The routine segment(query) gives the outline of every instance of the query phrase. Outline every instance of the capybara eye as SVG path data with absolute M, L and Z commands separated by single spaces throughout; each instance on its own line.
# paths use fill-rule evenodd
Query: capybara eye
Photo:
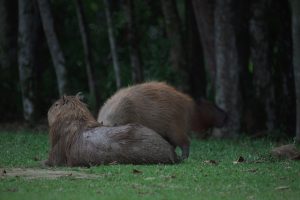
M 55 104 L 56 108 L 59 104 L 57 103 Z

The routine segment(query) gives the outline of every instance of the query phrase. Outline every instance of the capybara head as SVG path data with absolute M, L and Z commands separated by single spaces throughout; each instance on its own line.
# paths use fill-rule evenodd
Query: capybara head
M 94 118 L 90 112 L 85 104 L 80 101 L 81 97 L 79 93 L 75 96 L 67 96 L 65 95 L 55 102 L 50 108 L 48 112 L 48 121 L 50 129 L 49 133 L 52 146 L 56 144 L 61 136 L 66 136 L 72 137 L 80 132 L 80 130 L 88 128 L 92 128 L 100 125 Z
M 48 112 L 48 122 L 50 127 L 52 126 L 55 121 L 64 119 L 66 117 L 74 119 L 82 119 L 80 118 L 87 119 L 93 119 L 93 117 L 87 107 L 81 100 L 80 93 L 79 93 L 75 96 L 67 96 L 65 95 L 55 102 L 50 108 Z
M 196 116 L 194 119 L 193 126 L 193 130 L 200 132 L 208 129 L 214 127 L 220 128 L 224 126 L 226 124 L 227 120 L 227 116 L 226 112 L 213 103 L 210 102 L 204 99 L 200 99 L 197 103 L 197 111 Z

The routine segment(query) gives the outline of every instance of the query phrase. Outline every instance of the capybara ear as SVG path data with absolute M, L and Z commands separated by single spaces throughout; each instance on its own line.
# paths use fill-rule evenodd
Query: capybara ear
M 63 104 L 67 104 L 68 102 L 67 96 L 65 95 L 64 94 L 62 98 L 63 100 Z
M 81 101 L 85 100 L 84 99 L 84 94 L 83 96 L 82 92 L 79 92 L 76 94 L 76 98 Z

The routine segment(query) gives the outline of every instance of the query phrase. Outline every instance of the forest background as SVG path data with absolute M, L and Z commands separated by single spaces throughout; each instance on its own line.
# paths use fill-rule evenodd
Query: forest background
M 289 137 L 296 136 L 296 140 L 300 141 L 300 1 L 266 0 L 163 0 L 159 1 L 143 0 L 104 0 L 100 1 L 86 0 L 61 1 L 37 0 L 0 0 L 0 90 L 2 94 L 0 101 L 0 123 L 25 122 L 33 126 L 45 121 L 48 108 L 62 94 L 75 94 L 80 91 L 87 97 L 87 103 L 95 116 L 103 103 L 119 88 L 138 83 L 151 80 L 165 81 L 191 96 L 196 100 L 204 97 L 214 102 L 228 113 L 229 119 L 227 126 L 214 133 L 220 137 L 234 137 L 242 134 L 257 135 L 267 134 L 272 136 Z

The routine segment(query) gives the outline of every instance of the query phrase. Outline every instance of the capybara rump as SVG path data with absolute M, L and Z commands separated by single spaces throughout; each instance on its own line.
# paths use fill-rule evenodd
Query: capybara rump
M 75 140 L 70 149 L 70 153 L 68 157 L 68 166 L 96 165 L 113 163 L 126 164 L 156 164 L 158 163 L 171 164 L 177 161 L 176 155 L 172 146 L 159 135 L 150 129 L 136 124 L 128 124 L 128 125 L 116 127 L 98 127 L 84 132 Z

